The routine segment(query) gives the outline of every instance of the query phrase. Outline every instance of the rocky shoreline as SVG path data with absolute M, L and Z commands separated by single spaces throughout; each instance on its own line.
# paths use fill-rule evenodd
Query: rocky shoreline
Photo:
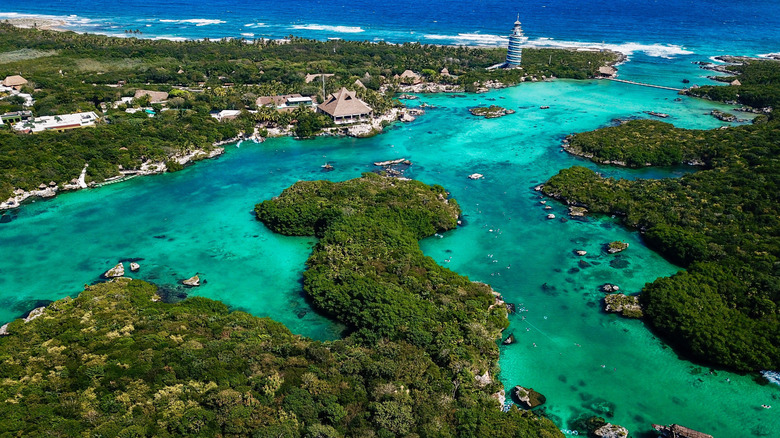
M 622 161 L 614 160 L 600 160 L 595 157 L 594 154 L 583 152 L 582 150 L 576 149 L 572 146 L 570 142 L 568 137 L 563 140 L 561 146 L 563 150 L 572 155 L 588 159 L 598 164 L 606 164 L 619 166 L 623 167 L 627 167 L 627 163 Z M 646 163 L 646 166 L 650 166 L 650 163 Z
M 24 203 L 36 198 L 46 199 L 54 197 L 60 192 L 80 190 L 87 188 L 97 188 L 104 185 L 122 181 L 138 176 L 157 174 L 168 171 L 167 163 L 172 161 L 184 166 L 200 160 L 214 158 L 224 153 L 225 149 L 221 145 L 235 142 L 243 139 L 243 136 L 212 144 L 215 148 L 209 151 L 202 149 L 197 149 L 169 156 L 167 160 L 161 161 L 154 161 L 150 160 L 143 162 L 138 169 L 124 170 L 120 168 L 119 174 L 100 183 L 91 182 L 87 184 L 85 180 L 88 164 L 86 164 L 79 178 L 71 180 L 70 184 L 58 184 L 52 181 L 48 185 L 43 183 L 39 186 L 38 190 L 31 190 L 15 189 L 12 196 L 4 201 L 0 202 L 0 211 L 18 208 Z
M 88 166 L 86 162 L 79 179 L 74 178 L 67 184 L 58 184 L 52 181 L 47 184 L 43 183 L 35 190 L 25 190 L 17 188 L 13 191 L 13 195 L 4 201 L 0 201 L 0 211 L 13 209 L 21 207 L 25 202 L 30 202 L 36 198 L 45 199 L 52 198 L 61 192 L 72 191 L 89 188 L 98 188 L 105 185 L 121 182 L 140 176 L 159 174 L 169 171 L 169 164 L 173 162 L 183 166 L 189 165 L 201 160 L 214 158 L 226 152 L 223 146 L 245 140 L 264 141 L 256 128 L 254 133 L 250 136 L 242 135 L 212 143 L 214 149 L 208 150 L 202 148 L 181 152 L 170 156 L 165 160 L 154 161 L 150 160 L 145 161 L 136 169 L 126 169 L 119 168 L 119 174 L 109 178 L 99 183 L 94 182 L 86 183 L 85 179 Z M 386 126 L 396 121 L 407 122 L 415 121 L 415 116 L 423 115 L 424 111 L 416 109 L 402 108 L 394 108 L 389 111 L 364 122 L 346 126 L 339 126 L 328 128 L 317 136 L 348 136 L 360 138 L 370 137 L 381 133 Z M 294 136 L 291 126 L 283 128 L 268 128 L 268 137 Z

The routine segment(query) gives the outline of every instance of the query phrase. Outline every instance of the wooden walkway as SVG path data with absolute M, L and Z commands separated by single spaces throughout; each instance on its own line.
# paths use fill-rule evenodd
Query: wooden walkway
M 112 180 L 106 181 L 99 183 L 97 183 L 94 187 L 96 188 L 117 183 L 126 181 L 134 178 L 140 175 L 136 174 L 132 174 L 134 175 L 129 175 L 119 178 Z
M 614 78 L 604 78 L 612 81 L 630 84 L 649 87 L 670 90 L 679 92 L 684 90 L 683 89 L 664 86 L 644 83 Z

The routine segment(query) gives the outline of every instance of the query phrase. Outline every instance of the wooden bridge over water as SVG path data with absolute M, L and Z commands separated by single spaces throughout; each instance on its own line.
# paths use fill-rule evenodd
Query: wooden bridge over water
M 684 90 L 683 89 L 651 84 L 638 82 L 620 79 L 614 78 L 604 78 L 612 81 L 630 84 L 654 88 L 670 90 L 679 92 Z

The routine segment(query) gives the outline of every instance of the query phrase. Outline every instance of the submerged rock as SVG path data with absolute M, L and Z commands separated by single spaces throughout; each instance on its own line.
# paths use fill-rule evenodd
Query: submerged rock
M 194 275 L 194 276 L 182 281 L 182 284 L 192 287 L 196 287 L 200 285 L 200 280 L 198 274 Z
M 624 269 L 628 267 L 630 262 L 626 259 L 619 256 L 609 262 L 609 265 L 614 268 L 619 269 Z
M 532 388 L 525 388 L 519 385 L 514 387 L 511 394 L 515 401 L 524 409 L 532 409 L 538 407 L 546 402 L 546 397 Z
M 514 334 L 510 334 L 502 343 L 504 345 L 509 345 L 515 343 L 515 339 Z
M 103 274 L 103 277 L 107 279 L 115 278 L 124 276 L 125 271 L 123 263 L 120 262 L 115 266 L 107 271 Z
M 131 262 L 130 265 L 130 269 L 132 272 L 136 272 L 140 270 L 140 266 L 139 264 L 135 262 Z

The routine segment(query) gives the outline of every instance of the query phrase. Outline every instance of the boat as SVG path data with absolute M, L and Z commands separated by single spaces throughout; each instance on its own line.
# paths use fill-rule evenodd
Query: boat
M 469 174 L 468 178 L 474 180 L 485 178 L 483 177 L 485 176 L 479 173 L 475 173 L 470 175 Z
M 376 166 L 388 166 L 398 164 L 411 164 L 411 162 L 406 162 L 409 161 L 405 158 L 399 158 L 399 159 L 376 162 L 372 163 Z
M 325 164 L 321 166 L 324 170 L 333 170 L 334 168 L 333 166 L 328 163 Z

